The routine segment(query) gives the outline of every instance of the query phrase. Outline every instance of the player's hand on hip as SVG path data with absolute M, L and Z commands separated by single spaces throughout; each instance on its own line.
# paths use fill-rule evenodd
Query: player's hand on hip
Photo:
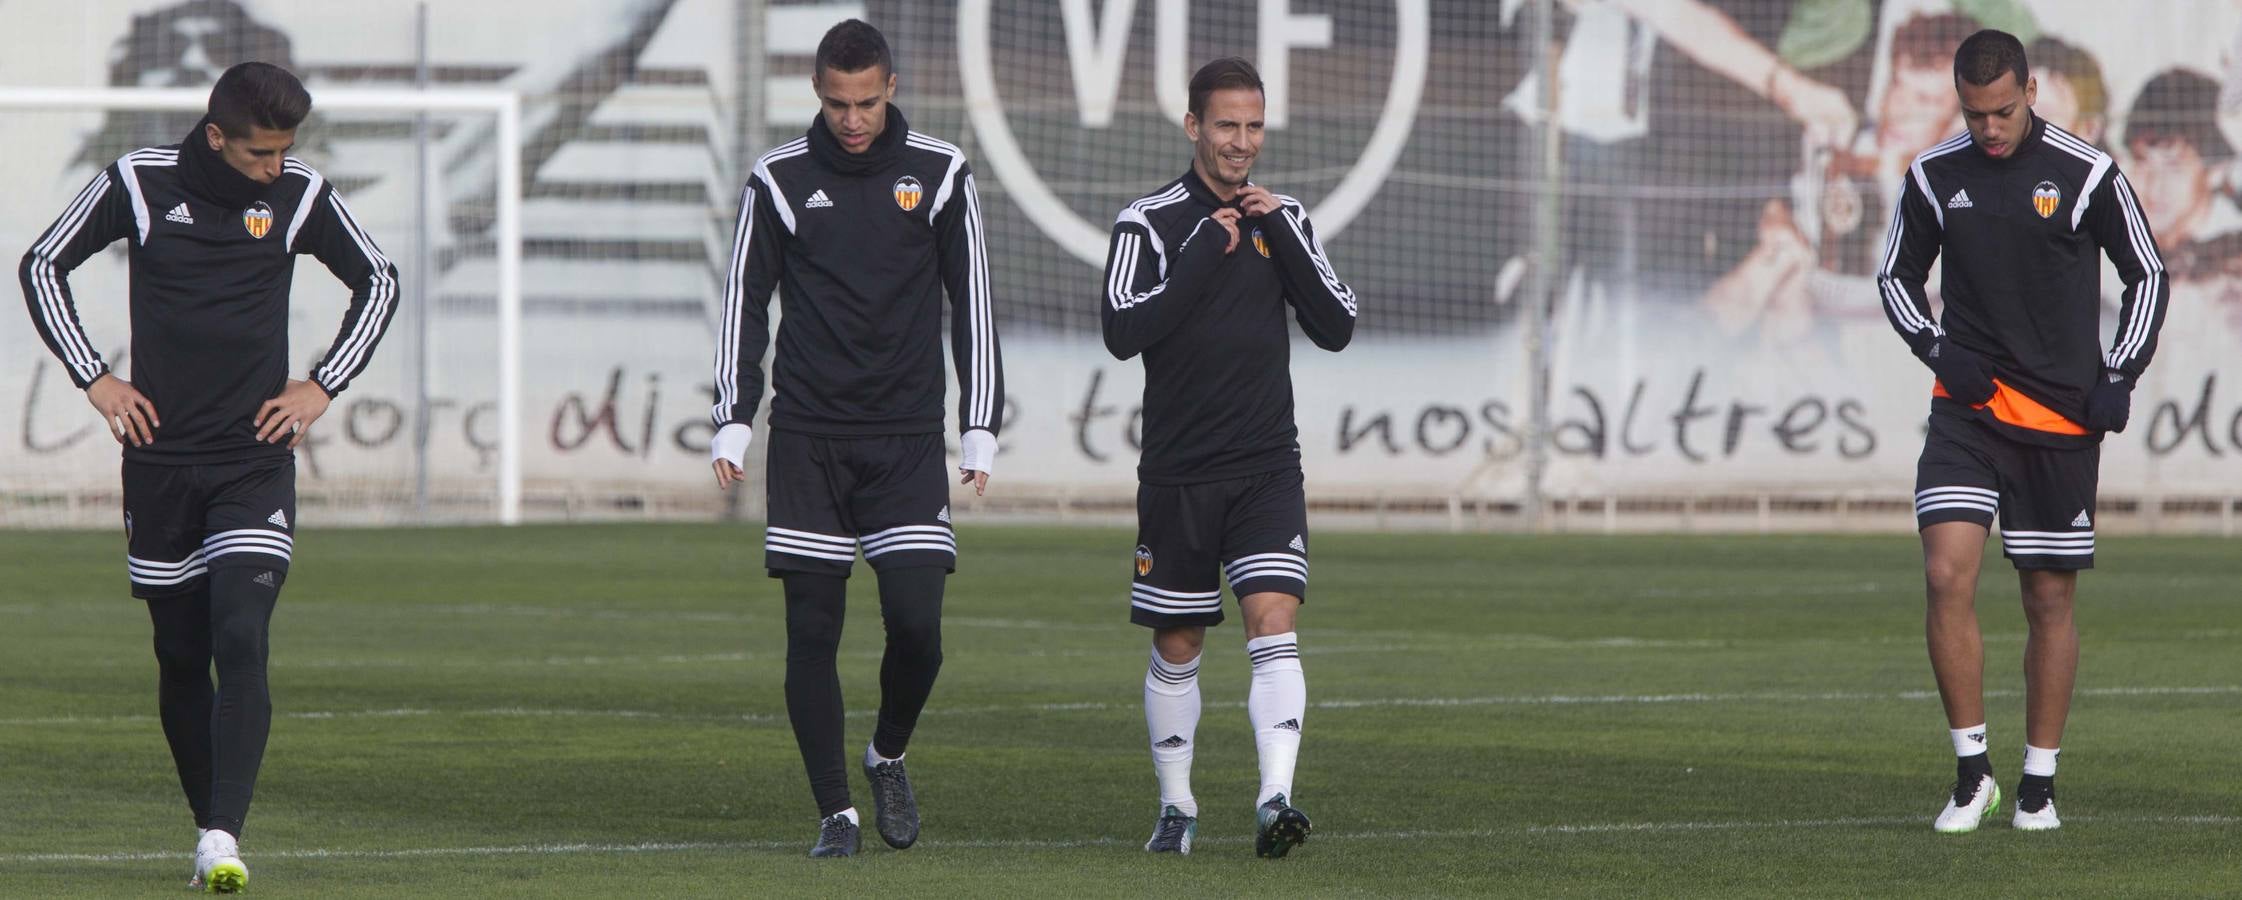
M 976 428 L 967 430 L 960 436 L 961 458 L 959 469 L 961 476 L 960 484 L 974 484 L 976 496 L 984 496 L 990 478 L 998 448 L 995 435 L 989 430 Z
M 276 443 L 285 438 L 290 449 L 300 446 L 311 427 L 329 408 L 332 399 L 323 388 L 310 380 L 289 380 L 281 393 L 262 404 L 255 419 L 258 430 L 257 439 L 262 442 Z
M 1240 190 L 1237 196 L 1242 211 L 1245 215 L 1259 217 L 1275 214 L 1281 205 L 1271 191 L 1261 185 L 1249 184 Z
M 711 464 L 719 490 L 729 490 L 731 486 L 745 481 L 744 468 L 745 455 L 752 441 L 752 428 L 745 423 L 731 423 L 721 427 L 712 439 L 710 448 Z
M 101 413 L 113 436 L 121 444 L 128 443 L 136 447 L 152 444 L 154 428 L 160 427 L 160 420 L 151 402 L 131 384 L 112 373 L 104 373 L 87 388 L 88 401 Z
M 2123 432 L 2129 420 L 2131 393 L 2135 382 L 2121 372 L 2104 370 L 2089 390 L 2086 403 L 2086 428 L 2103 432 Z
M 1238 223 L 1242 215 L 1241 211 L 1232 207 L 1223 207 L 1208 216 L 1227 232 L 1228 242 L 1223 250 L 1226 256 L 1235 250 L 1239 243 L 1240 237 Z
M 1948 338 L 1942 337 L 1934 342 L 1923 359 L 1936 375 L 1951 398 L 1972 406 L 1978 406 L 1990 402 L 1997 392 L 1997 387 L 1976 355 Z

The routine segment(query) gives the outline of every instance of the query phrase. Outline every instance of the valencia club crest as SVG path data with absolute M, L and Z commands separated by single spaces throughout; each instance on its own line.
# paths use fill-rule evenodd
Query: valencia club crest
M 2052 181 L 2041 181 L 2035 186 L 2032 197 L 2033 208 L 2042 219 L 2050 218 L 2057 210 L 2061 202 L 2061 191 Z
M 269 233 L 274 217 L 272 210 L 266 203 L 259 200 L 243 211 L 242 218 L 244 227 L 253 238 L 261 239 Z

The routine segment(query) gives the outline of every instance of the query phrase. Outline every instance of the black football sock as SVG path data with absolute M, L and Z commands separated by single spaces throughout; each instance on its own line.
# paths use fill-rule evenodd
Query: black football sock
M 191 590 L 146 601 L 154 631 L 153 647 L 159 664 L 159 709 L 163 729 L 184 792 L 197 827 L 210 827 L 212 774 L 212 716 L 216 694 L 211 679 L 211 625 L 209 583 L 205 577 Z
M 286 573 L 264 568 L 236 567 L 210 572 L 212 654 L 219 680 L 213 720 L 213 771 L 209 827 L 241 836 L 270 729 L 272 709 L 267 679 L 270 620 Z
M 792 572 L 783 576 L 788 643 L 785 690 L 788 712 L 820 817 L 829 817 L 851 807 L 843 746 L 844 711 L 835 657 L 842 632 L 846 586 L 846 577 Z
M 881 672 L 882 700 L 872 743 L 873 750 L 884 759 L 901 758 L 930 694 L 943 660 L 939 620 L 947 572 L 939 566 L 895 569 L 879 572 L 880 598 L 887 639 Z

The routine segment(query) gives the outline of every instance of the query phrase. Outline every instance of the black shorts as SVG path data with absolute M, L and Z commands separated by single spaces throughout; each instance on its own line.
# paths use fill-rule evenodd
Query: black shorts
M 1970 522 L 1991 528 L 1997 511 L 2003 551 L 2017 569 L 2084 569 L 2093 567 L 2095 502 L 2098 482 L 2099 445 L 2070 448 L 2056 448 L 2024 443 L 2005 437 L 1980 420 L 1933 413 L 1930 417 L 1925 447 L 1919 461 L 1915 503 L 1918 529 L 1945 522 Z
M 200 587 L 210 571 L 232 567 L 254 567 L 274 572 L 284 579 L 289 567 L 296 510 L 294 459 L 284 457 L 238 463 L 202 465 L 160 465 L 131 462 L 122 463 L 123 507 L 130 586 L 135 598 L 152 599 L 187 592 Z
M 795 572 L 848 576 L 859 549 L 875 570 L 938 566 L 955 572 L 956 544 L 950 521 L 945 445 L 941 434 L 847 438 L 812 436 L 772 429 L 767 450 L 768 523 L 766 533 L 766 566 L 772 578 Z
M 1237 598 L 1263 592 L 1287 593 L 1304 600 L 1308 569 L 1305 502 L 1302 472 L 1296 468 L 1241 478 L 1180 486 L 1140 484 L 1138 495 L 1139 539 L 1134 561 L 1130 621 L 1149 627 L 1210 626 L 1224 621 L 1220 582 L 1226 578 Z

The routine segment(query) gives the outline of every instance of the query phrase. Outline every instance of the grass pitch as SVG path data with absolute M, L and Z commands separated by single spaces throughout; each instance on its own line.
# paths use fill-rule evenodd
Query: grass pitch
M 278 716 L 244 847 L 254 896 L 1461 896 L 2201 896 L 2242 891 L 2242 543 L 2204 539 L 2107 539 L 2081 590 L 2082 671 L 2060 781 L 2061 832 L 2018 834 L 2001 817 L 1977 834 L 1945 838 L 1928 829 L 1953 766 L 1920 637 L 1920 562 L 1913 538 L 1319 535 L 1300 634 L 1311 695 L 1296 797 L 1318 826 L 1310 842 L 1279 863 L 1251 856 L 1254 754 L 1243 706 L 1249 671 L 1235 621 L 1209 636 L 1196 782 L 1203 818 L 1194 856 L 1151 858 L 1140 850 L 1157 810 L 1139 703 L 1147 633 L 1125 622 L 1131 536 L 1119 531 L 968 527 L 946 605 L 946 668 L 910 754 L 926 822 L 920 847 L 893 853 L 870 832 L 856 860 L 805 860 L 816 823 L 781 700 L 783 625 L 776 584 L 762 575 L 759 529 L 742 525 L 305 532 L 275 625 L 272 679 Z M 193 833 L 159 730 L 145 611 L 126 594 L 120 536 L 88 533 L 0 533 L 0 800 L 0 887 L 15 896 L 170 896 L 185 884 Z M 1989 556 L 1981 597 L 1995 765 L 2011 794 L 2021 757 L 2021 618 L 2007 564 Z M 869 737 L 880 642 L 872 579 L 860 565 L 842 663 L 854 747 Z

